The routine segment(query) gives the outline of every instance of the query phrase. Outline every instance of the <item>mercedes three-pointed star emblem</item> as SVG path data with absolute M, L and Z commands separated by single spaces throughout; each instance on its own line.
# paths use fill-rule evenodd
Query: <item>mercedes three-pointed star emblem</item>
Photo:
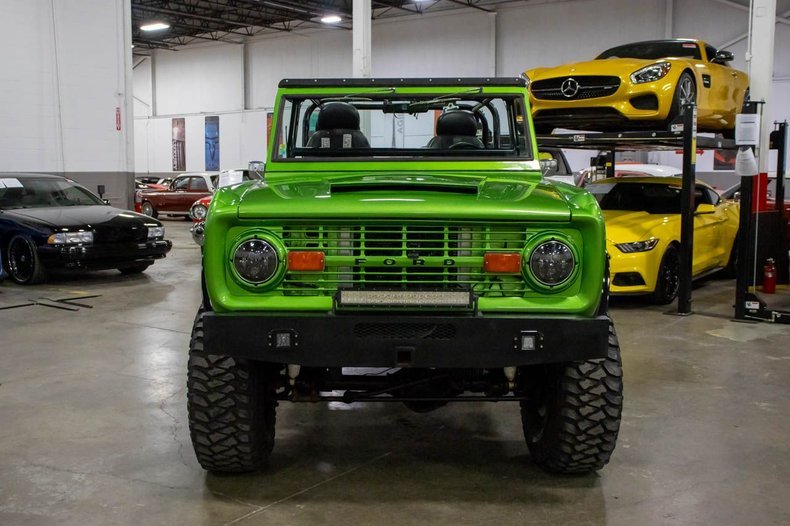
M 560 90 L 563 95 L 567 98 L 571 98 L 575 96 L 578 92 L 580 87 L 578 81 L 571 77 L 568 77 L 562 84 Z

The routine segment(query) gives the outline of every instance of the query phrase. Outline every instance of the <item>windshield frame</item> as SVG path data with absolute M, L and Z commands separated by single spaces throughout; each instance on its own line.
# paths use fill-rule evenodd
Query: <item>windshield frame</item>
M 536 160 L 529 107 L 523 90 L 482 88 L 470 86 L 463 88 L 456 86 L 442 91 L 388 88 L 349 93 L 344 90 L 326 90 L 307 92 L 292 90 L 279 94 L 276 121 L 271 132 L 270 162 L 278 163 L 308 164 L 342 162 L 391 163 L 446 163 L 456 161 L 475 161 L 483 163 L 524 163 Z M 316 153 L 317 149 L 295 146 L 295 142 L 317 106 L 313 104 L 302 111 L 293 111 L 294 103 L 320 99 L 326 102 L 332 101 L 373 102 L 403 99 L 436 103 L 457 100 L 468 102 L 472 99 L 482 99 L 487 102 L 478 104 L 476 108 L 487 107 L 492 116 L 493 126 L 500 126 L 498 111 L 491 111 L 491 99 L 503 99 L 506 103 L 506 116 L 509 128 L 501 136 L 513 138 L 521 130 L 524 135 L 524 151 L 520 153 L 518 143 L 513 149 L 459 149 L 455 152 L 448 149 L 436 149 L 433 154 L 426 154 L 426 148 L 348 148 L 336 151 L 323 151 L 318 155 L 305 155 L 309 153 Z M 288 119 L 288 137 L 285 145 L 287 158 L 283 156 L 279 146 L 284 119 Z M 500 135 L 491 133 L 497 143 L 501 144 Z M 286 108 L 290 103 L 291 115 L 286 118 Z M 519 111 L 524 120 L 519 123 L 516 115 Z M 368 153 L 349 157 L 348 153 Z M 423 114 L 437 108 L 428 108 Z M 410 113 L 390 112 L 407 115 Z

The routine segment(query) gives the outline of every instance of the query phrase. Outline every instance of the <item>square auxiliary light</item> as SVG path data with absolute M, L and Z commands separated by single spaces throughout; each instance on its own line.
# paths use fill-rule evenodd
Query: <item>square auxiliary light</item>
M 543 336 L 537 331 L 522 331 L 514 340 L 514 348 L 523 351 L 537 351 L 543 349 Z
M 468 307 L 471 303 L 471 293 L 467 291 L 399 291 L 375 290 L 341 290 L 338 297 L 338 305 L 343 306 L 353 306 L 357 307 L 378 306 L 409 307 Z

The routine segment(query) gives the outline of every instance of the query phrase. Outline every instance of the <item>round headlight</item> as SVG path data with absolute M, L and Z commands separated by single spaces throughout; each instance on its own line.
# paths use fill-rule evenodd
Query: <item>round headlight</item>
M 568 245 L 559 241 L 552 240 L 543 243 L 536 247 L 533 251 L 529 261 L 530 269 L 535 278 L 541 283 L 548 286 L 556 286 L 566 281 L 573 273 L 575 262 L 573 253 Z
M 233 261 L 234 266 L 239 276 L 246 281 L 254 284 L 258 284 L 266 282 L 274 276 L 277 270 L 278 264 L 278 259 L 276 250 L 271 244 L 264 240 L 258 239 L 251 239 L 240 244 L 237 248 L 234 254 Z

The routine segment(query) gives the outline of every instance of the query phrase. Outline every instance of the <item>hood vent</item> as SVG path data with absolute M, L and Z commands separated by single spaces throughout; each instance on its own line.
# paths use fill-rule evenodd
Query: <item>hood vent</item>
M 331 194 L 371 191 L 398 192 L 411 192 L 418 191 L 437 192 L 457 194 L 478 195 L 478 187 L 469 185 L 437 184 L 397 183 L 348 183 L 346 184 L 333 184 L 331 187 Z

